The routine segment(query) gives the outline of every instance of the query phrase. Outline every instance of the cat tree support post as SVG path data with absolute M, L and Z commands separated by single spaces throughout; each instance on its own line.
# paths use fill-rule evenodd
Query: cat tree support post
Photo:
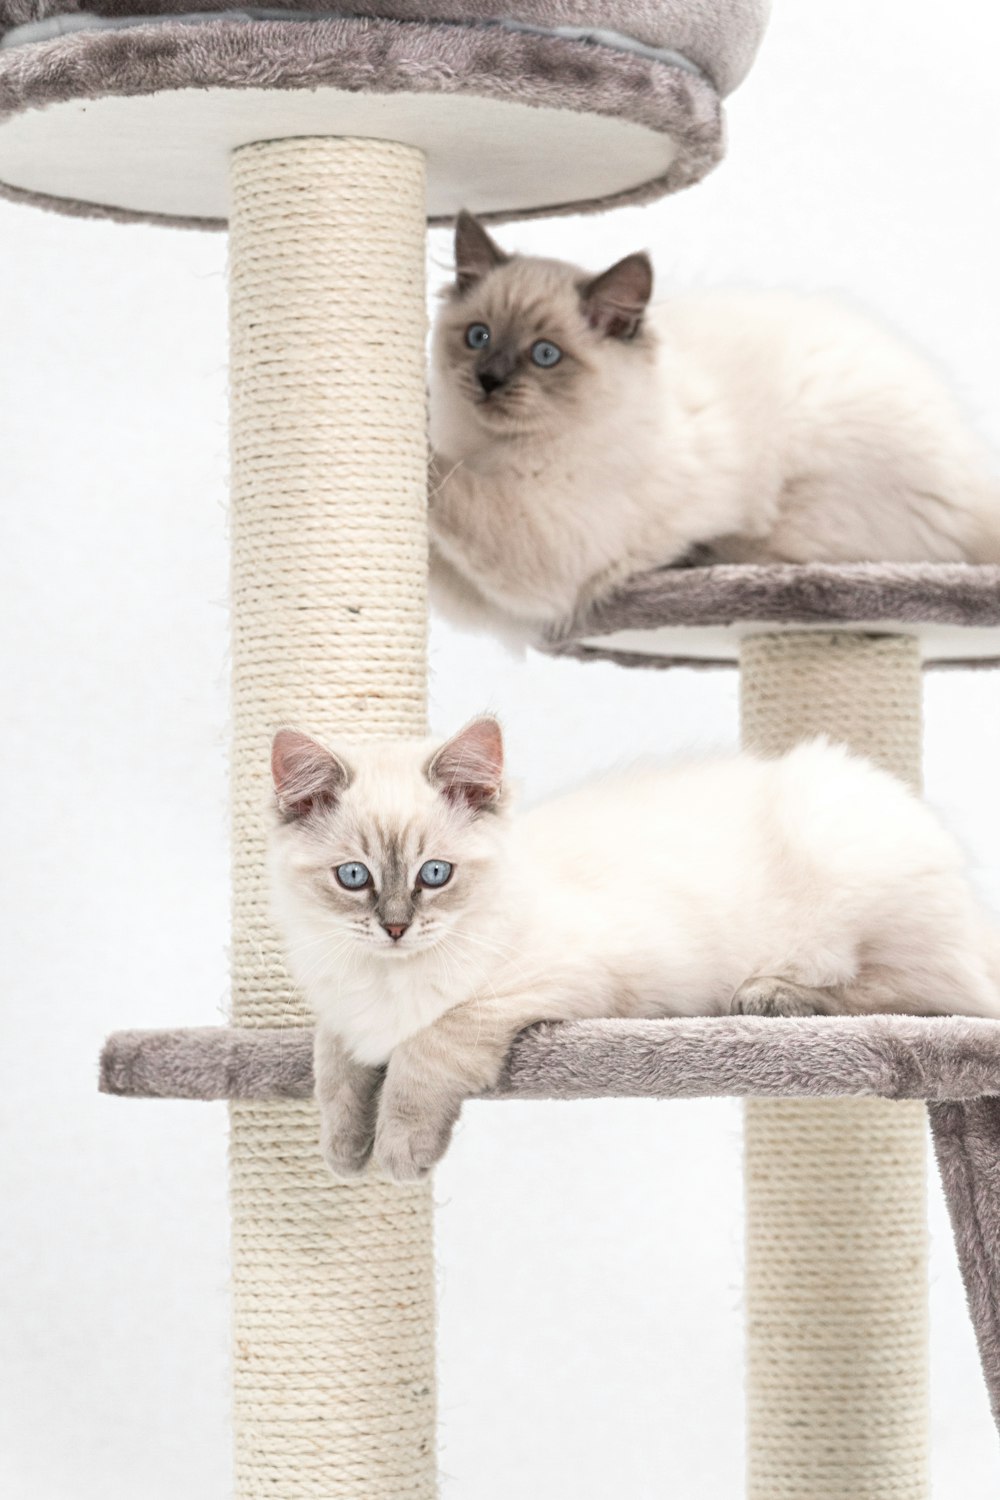
M 849 1099 L 749 1099 L 745 1119 L 748 1359 L 748 1500 L 926 1500 L 929 1495 L 928 1356 L 925 1180 L 926 1114 L 920 1102 Z M 807 632 L 750 636 L 741 647 L 742 734 L 746 747 L 773 755 L 812 735 L 827 732 L 916 786 L 921 778 L 921 676 L 919 643 L 912 637 Z
M 232 1023 L 237 1053 L 270 1038 L 285 1061 L 309 1019 L 291 986 L 266 912 L 263 826 L 270 733 L 285 721 L 325 734 L 417 734 L 425 728 L 426 645 L 425 221 L 450 222 L 462 206 L 499 218 L 591 210 L 651 199 L 699 181 L 723 155 L 723 99 L 746 75 L 767 21 L 767 0 L 634 0 L 616 7 L 611 30 L 606 2 L 576 0 L 569 30 L 540 15 L 518 23 L 472 0 L 436 7 L 369 0 L 361 16 L 289 6 L 287 17 L 224 0 L 203 15 L 153 14 L 127 0 L 65 31 L 41 4 L 0 4 L 0 197 L 89 216 L 231 230 L 234 917 Z M 432 1224 L 429 1189 L 333 1184 L 322 1162 L 310 1078 L 299 1096 L 231 1090 L 236 1500 L 432 1500 L 435 1494 Z
M 230 254 L 231 344 L 233 714 L 233 1023 L 239 1027 L 293 1027 L 309 1020 L 287 976 L 267 911 L 264 830 L 270 735 L 283 721 L 337 734 L 389 735 L 425 733 L 426 677 L 425 197 L 423 156 L 411 147 L 373 141 L 301 138 L 243 147 L 233 155 Z M 370 1178 L 337 1186 L 318 1153 L 318 1119 L 313 1103 L 233 1102 L 231 1142 L 236 1500 L 433 1500 L 435 1483 L 434 1296 L 431 1201 L 428 1186 L 398 1189 Z

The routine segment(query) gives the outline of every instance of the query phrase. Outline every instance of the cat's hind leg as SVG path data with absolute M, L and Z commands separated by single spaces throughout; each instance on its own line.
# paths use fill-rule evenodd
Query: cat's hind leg
M 734 993 L 730 1007 L 730 1014 L 788 1018 L 824 1015 L 903 1014 L 937 1013 L 923 1004 L 904 974 L 874 967 L 864 970 L 848 982 L 819 987 L 802 984 L 779 975 L 755 976 L 743 983 Z
M 827 987 L 810 987 L 776 975 L 754 976 L 736 989 L 730 1005 L 730 1014 L 781 1017 L 828 1015 L 961 1015 L 1000 1019 L 1000 991 L 976 954 L 963 954 L 954 950 L 938 964 L 923 956 L 921 962 L 910 965 L 866 965 L 852 980 Z
M 843 1010 L 843 1005 L 838 1003 L 839 996 L 836 988 L 825 989 L 802 985 L 778 975 L 754 976 L 745 982 L 734 992 L 730 1007 L 730 1014 L 775 1017 L 795 1017 L 833 1014 Z

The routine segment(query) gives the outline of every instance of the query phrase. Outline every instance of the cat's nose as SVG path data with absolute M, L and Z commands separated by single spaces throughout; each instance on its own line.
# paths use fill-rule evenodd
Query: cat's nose
M 508 376 L 488 367 L 482 367 L 477 373 L 479 382 L 482 389 L 487 396 L 499 389 L 506 383 Z
M 403 936 L 408 928 L 409 923 L 383 923 L 384 928 L 390 937 L 394 942 L 398 942 Z

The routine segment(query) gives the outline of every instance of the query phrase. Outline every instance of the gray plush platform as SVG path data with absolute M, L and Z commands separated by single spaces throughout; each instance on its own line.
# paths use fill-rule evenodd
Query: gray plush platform
M 865 1017 L 867 1018 L 603 1020 L 541 1025 L 517 1040 L 497 1098 L 580 1099 L 611 1096 L 656 1098 L 873 1096 L 893 1099 L 966 1100 L 1000 1093 L 1000 1022 L 955 1018 Z M 111 1035 L 101 1056 L 101 1091 L 122 1096 L 213 1100 L 309 1098 L 312 1093 L 312 1031 L 305 1029 L 210 1028 L 169 1031 L 123 1031 Z
M 660 1099 L 706 1097 L 872 1097 L 927 1101 L 932 1131 L 994 1416 L 1000 1424 L 1000 1022 L 959 1018 L 875 1017 L 781 1020 L 736 1017 L 715 1020 L 593 1021 L 539 1026 L 521 1035 L 514 1046 L 505 1078 L 492 1097 L 503 1099 L 589 1099 L 608 1096 Z M 101 1091 L 126 1097 L 201 1099 L 305 1099 L 312 1095 L 312 1032 L 305 1029 L 210 1029 L 124 1032 L 111 1035 L 101 1057 Z
M 540 644 L 546 652 L 589 660 L 612 660 L 624 665 L 650 667 L 731 665 L 738 659 L 739 641 L 748 634 L 783 629 L 845 629 L 865 633 L 905 633 L 918 635 L 926 665 L 1000 665 L 1000 565 L 861 563 L 857 564 L 745 565 L 662 569 L 635 576 L 615 594 L 574 623 L 573 629 Z
M 67 212 L 215 227 L 226 221 L 228 156 L 246 141 L 306 135 L 376 135 L 418 145 L 427 155 L 431 219 L 447 219 L 462 205 L 494 218 L 580 210 L 649 199 L 696 182 L 717 162 L 723 151 L 722 100 L 749 68 L 766 20 L 768 0 L 628 0 L 612 8 L 587 0 L 454 0 L 314 6 L 298 2 L 242 8 L 226 0 L 98 0 L 96 7 L 42 0 L 0 0 L 0 193 Z

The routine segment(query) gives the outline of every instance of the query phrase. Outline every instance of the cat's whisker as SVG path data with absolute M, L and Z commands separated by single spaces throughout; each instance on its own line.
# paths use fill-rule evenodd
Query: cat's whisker
M 499 992 L 487 974 L 480 973 L 466 1002 L 474 1005 L 476 1009 L 478 1029 L 477 1036 L 477 1045 L 482 1039 L 483 1016 L 486 1006 L 486 998 L 491 1002 L 491 1012 L 493 1020 L 493 1040 L 499 1033 L 503 1001 Z M 452 951 L 451 956 L 461 968 L 462 962 L 457 954 Z M 488 997 L 484 998 L 481 992 L 484 985 L 489 991 Z M 456 940 L 469 934 L 452 934 Z
M 314 947 L 321 944 L 330 943 L 330 933 L 323 933 L 305 941 L 286 946 L 285 951 L 287 957 L 294 958 Z
M 480 987 L 483 981 L 480 979 L 478 983 L 471 986 L 470 991 L 462 1003 L 473 1006 L 476 1014 L 478 1028 L 475 1039 L 476 1047 L 481 1043 L 482 1036 L 483 999 L 480 993 Z M 454 959 L 456 964 L 462 973 L 461 963 L 456 954 L 452 951 L 449 956 Z M 495 991 L 492 991 L 492 999 L 496 999 Z
M 461 932 L 454 934 L 455 941 L 464 943 L 476 947 L 489 954 L 499 956 L 505 965 L 513 965 L 515 978 L 520 982 L 526 984 L 530 982 L 530 976 L 533 971 L 529 971 L 515 960 L 525 957 L 523 950 L 496 937 L 491 940 L 484 938 L 481 934 Z
M 297 975 L 300 986 L 304 989 L 324 970 L 341 963 L 344 958 L 351 960 L 356 957 L 356 944 L 352 938 L 329 939 L 331 945 L 318 955 L 314 955 L 309 964 L 298 968 Z M 350 962 L 344 966 L 347 973 L 350 969 Z
M 441 478 L 434 488 L 428 491 L 428 500 L 429 502 L 435 498 L 440 494 L 448 483 L 464 466 L 465 460 L 459 459 Z

